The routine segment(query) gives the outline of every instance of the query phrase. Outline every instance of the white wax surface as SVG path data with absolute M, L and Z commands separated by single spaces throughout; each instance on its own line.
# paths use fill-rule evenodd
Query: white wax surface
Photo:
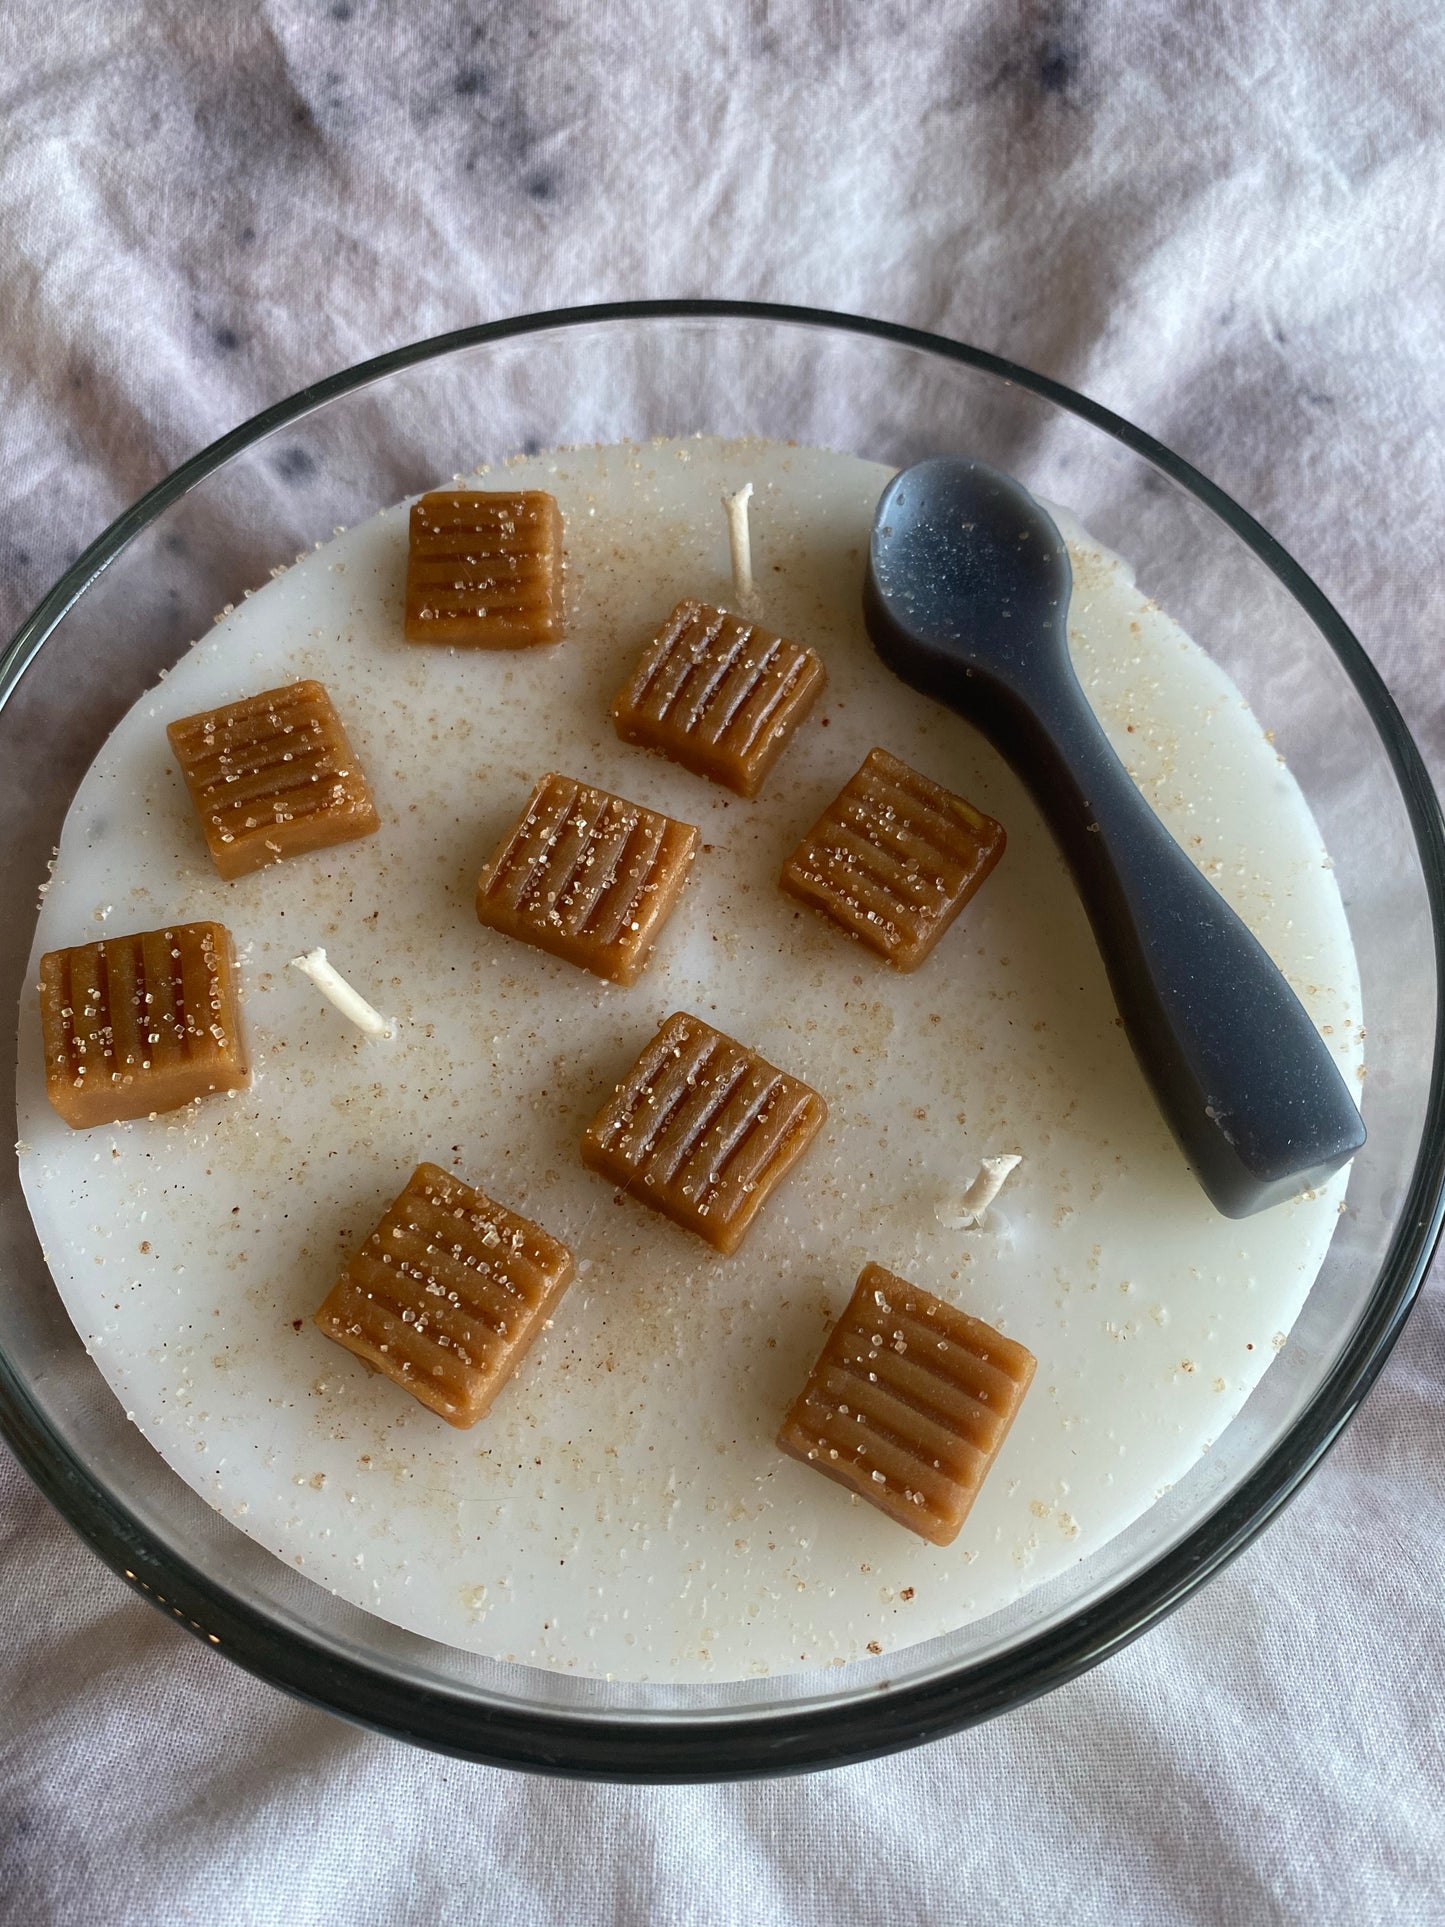
M 234 610 L 120 724 L 75 798 L 34 951 L 179 920 L 220 919 L 236 934 L 255 1071 L 252 1090 L 150 1121 L 72 1134 L 45 1103 L 33 991 L 21 1011 L 21 1177 L 57 1284 L 94 1358 L 146 1438 L 226 1517 L 322 1585 L 412 1630 L 499 1658 L 641 1680 L 724 1680 L 853 1658 L 940 1634 L 1001 1605 L 1117 1533 L 1205 1452 L 1282 1345 L 1331 1239 L 1345 1182 L 1238 1224 L 1216 1216 L 1185 1169 L 1133 1062 L 1074 890 L 1025 792 L 977 733 L 879 668 L 858 614 L 865 543 L 885 468 L 811 449 L 699 441 L 538 457 L 482 482 L 553 489 L 567 518 L 569 641 L 522 655 L 411 647 L 400 639 L 407 514 L 398 507 L 331 542 Z M 1359 990 L 1347 925 L 1320 838 L 1299 791 L 1227 677 L 1063 515 L 1074 563 L 1071 641 L 1085 687 L 1147 796 L 1285 970 L 1351 1076 L 1359 1067 Z M 864 1262 L 871 1258 L 991 1321 L 1038 1353 L 1038 1376 L 982 1496 L 953 1548 L 931 1547 L 774 1448 L 774 1432 Z M 345 1259 L 422 1158 L 448 1165 L 572 1245 L 580 1274 L 523 1368 L 479 1427 L 459 1434 L 321 1336 L 309 1320 Z M 824 1093 L 831 1120 L 731 1259 L 613 1193 L 576 1156 L 580 1132 L 664 1015 L 692 1009 Z M 620 990 L 478 926 L 471 906 L 478 871 L 537 777 L 554 768 L 698 823 L 705 841 L 691 881 L 639 985 Z M 605 712 L 648 634 L 683 594 L 728 600 L 728 543 L 720 496 L 750 480 L 761 619 L 823 653 L 830 685 L 757 801 L 748 803 L 616 738 Z M 875 743 L 955 788 L 1008 827 L 1006 858 L 922 971 L 901 977 L 774 887 L 781 860 Z M 376 793 L 381 834 L 226 884 L 214 874 L 163 734 L 165 721 L 303 676 L 328 684 Z M 316 945 L 398 1028 L 392 1041 L 368 1041 L 288 962 Z M 982 1232 L 946 1228 L 983 1155 L 1023 1155 Z

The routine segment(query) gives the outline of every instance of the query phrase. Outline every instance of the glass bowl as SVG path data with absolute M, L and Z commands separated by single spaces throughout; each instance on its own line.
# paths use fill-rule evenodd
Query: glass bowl
M 0 755 L 23 802 L 5 825 L 6 906 L 0 941 L 0 1010 L 16 1009 L 33 928 L 32 908 L 73 791 L 115 722 L 216 614 L 302 550 L 408 494 L 516 450 L 707 432 L 798 440 L 901 465 L 941 452 L 970 451 L 1075 511 L 1094 535 L 1132 560 L 1141 582 L 1227 670 L 1275 735 L 1331 849 L 1357 948 L 1369 1034 L 1365 1147 L 1326 1263 L 1285 1348 L 1211 1452 L 1129 1529 L 1052 1582 L 950 1636 L 839 1670 L 714 1686 L 652 1687 L 586 1679 L 482 1659 L 402 1632 L 303 1579 L 211 1510 L 137 1434 L 85 1352 L 50 1282 L 11 1163 L 0 1178 L 0 1427 L 40 1487 L 110 1565 L 160 1608 L 263 1679 L 369 1727 L 468 1758 L 549 1772 L 648 1781 L 726 1778 L 839 1765 L 936 1738 L 1040 1694 L 1117 1650 L 1182 1601 L 1250 1540 L 1303 1482 L 1350 1418 L 1399 1334 L 1439 1232 L 1445 1179 L 1439 969 L 1445 918 L 1445 846 L 1437 801 L 1398 711 L 1358 642 L 1306 575 L 1238 505 L 1147 435 L 1059 385 L 951 341 L 855 317 L 747 304 L 674 301 L 566 311 L 480 327 L 408 347 L 326 380 L 269 410 L 187 463 L 122 516 L 58 582 L 0 659 Z M 9 1022 L 0 1043 L 0 1088 L 14 1088 Z

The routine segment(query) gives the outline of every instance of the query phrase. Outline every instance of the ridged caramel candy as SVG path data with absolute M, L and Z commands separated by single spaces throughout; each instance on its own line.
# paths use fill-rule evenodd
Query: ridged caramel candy
M 411 510 L 404 635 L 408 641 L 496 649 L 514 649 L 555 642 L 563 633 L 562 522 L 556 499 L 544 491 L 451 490 L 422 495 Z
M 560 1241 L 436 1165 L 423 1162 L 358 1251 L 316 1313 L 315 1322 L 325 1334 L 391 1378 L 452 1425 L 465 1429 L 483 1417 L 538 1335 L 574 1274 L 573 1254 Z
M 649 1205 L 728 1255 L 736 1250 L 768 1196 L 807 1147 L 827 1117 L 827 1107 L 817 1092 L 694 1016 L 678 1012 L 668 1019 L 583 1135 L 582 1161 L 641 1203 Z
M 833 1330 L 777 1437 L 780 1448 L 861 1496 L 935 1545 L 947 1545 L 956 1537 L 992 1467 L 1034 1374 L 1036 1359 L 1024 1346 L 871 1262 L 863 1268 L 850 1302 Z
M 542 777 L 520 817 L 507 834 L 479 881 L 475 910 L 482 924 L 542 949 L 610 981 L 627 986 L 639 977 L 657 936 L 675 904 L 695 854 L 699 832 L 692 826 L 557 773 Z
M 874 749 L 784 865 L 779 882 L 786 892 L 827 915 L 902 972 L 918 968 L 1002 856 L 1006 839 L 1002 825 L 879 747 Z
M 40 1007 L 47 1090 L 52 1106 L 73 1130 L 173 1111 L 202 1096 L 247 1087 L 250 1073 L 238 1018 L 233 944 L 229 931 L 219 923 L 205 922 L 108 938 L 45 954 L 40 961 Z
M 754 796 L 794 730 L 807 715 L 827 677 L 817 653 L 722 610 L 686 599 L 674 611 L 644 651 L 632 677 L 611 706 L 614 723 L 623 740 L 657 750 L 681 765 L 746 797 Z
M 166 731 L 219 874 L 229 880 L 284 859 L 374 833 L 380 826 L 372 795 L 327 690 L 318 681 L 304 680 L 170 723 Z

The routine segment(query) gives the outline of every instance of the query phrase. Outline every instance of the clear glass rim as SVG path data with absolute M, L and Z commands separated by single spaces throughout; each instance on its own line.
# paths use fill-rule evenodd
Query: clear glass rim
M 41 1490 L 108 1565 L 155 1605 L 268 1683 L 366 1727 L 465 1759 L 559 1775 L 654 1783 L 733 1779 L 845 1765 L 942 1737 L 1041 1695 L 1107 1658 L 1168 1614 L 1242 1550 L 1304 1483 L 1348 1423 L 1392 1350 L 1422 1284 L 1445 1217 L 1445 823 L 1423 760 L 1387 687 L 1352 631 L 1299 564 L 1239 504 L 1153 437 L 1064 385 L 972 346 L 888 322 L 803 307 L 717 300 L 656 300 L 567 308 L 466 328 L 407 345 L 317 382 L 253 417 L 177 468 L 114 521 L 57 581 L 0 656 L 0 708 L 65 615 L 133 537 L 200 481 L 260 439 L 341 395 L 413 365 L 486 343 L 577 327 L 656 320 L 748 320 L 871 337 L 963 364 L 1030 391 L 1109 435 L 1172 478 L 1224 522 L 1295 599 L 1333 650 L 1381 739 L 1410 822 L 1429 902 L 1437 978 L 1435 1043 L 1421 1144 L 1375 1290 L 1335 1363 L 1288 1431 L 1250 1476 L 1175 1546 L 1109 1593 L 1004 1653 L 921 1680 L 819 1708 L 706 1717 L 597 1715 L 518 1706 L 391 1678 L 243 1602 L 150 1535 L 54 1430 L 7 1357 L 0 1351 L 0 1431 Z

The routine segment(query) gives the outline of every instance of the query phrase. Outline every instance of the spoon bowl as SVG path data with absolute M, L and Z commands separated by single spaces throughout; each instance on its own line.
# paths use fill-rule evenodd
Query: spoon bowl
M 870 633 L 881 659 L 916 688 L 936 677 L 942 701 L 962 674 L 975 671 L 1023 689 L 1067 666 L 1066 617 L 1072 579 L 1067 549 L 1053 521 L 1017 480 L 962 456 L 921 462 L 898 476 L 885 492 L 876 515 L 866 593 Z

